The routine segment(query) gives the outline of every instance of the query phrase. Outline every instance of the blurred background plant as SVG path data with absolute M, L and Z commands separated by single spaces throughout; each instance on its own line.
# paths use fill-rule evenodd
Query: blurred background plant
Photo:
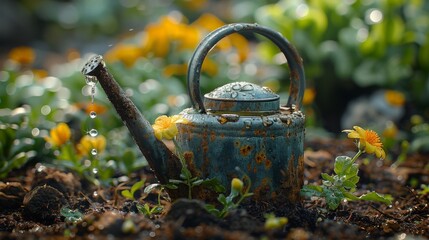
M 429 151 L 427 120 L 429 116 L 429 2 L 421 0 L 385 0 L 381 1 L 365 0 L 330 1 L 302 0 L 213 1 L 207 0 L 170 0 L 156 1 L 134 0 L 19 1 L 5 0 L 0 11 L 0 119 L 2 137 L 9 145 L 2 143 L 2 159 L 15 159 L 11 146 L 29 138 L 33 139 L 29 149 L 36 149 L 37 158 L 31 154 L 24 160 L 9 167 L 18 168 L 33 158 L 42 163 L 58 160 L 44 143 L 44 139 L 59 122 L 66 122 L 73 132 L 71 143 L 76 146 L 90 128 L 96 128 L 106 139 L 107 144 L 102 160 L 112 165 L 116 172 L 109 175 L 130 174 L 146 164 L 101 89 L 96 88 L 95 103 L 91 104 L 90 89 L 79 71 L 92 54 L 103 54 L 109 68 L 119 83 L 151 122 L 160 114 L 172 115 L 191 105 L 185 88 L 187 63 L 200 39 L 219 26 L 232 22 L 256 22 L 281 32 L 299 51 L 304 61 L 308 88 L 305 92 L 303 110 L 307 117 L 307 138 L 336 135 L 341 129 L 359 125 L 381 132 L 388 148 L 397 149 L 389 152 L 399 155 L 403 152 Z M 202 92 L 208 92 L 231 81 L 248 81 L 267 86 L 280 94 L 283 100 L 287 99 L 288 73 L 284 58 L 273 44 L 261 37 L 252 35 L 232 35 L 219 43 L 204 62 L 201 84 Z M 97 112 L 97 119 L 90 119 L 88 115 L 92 111 Z M 24 116 L 15 121 L 18 112 L 24 112 Z

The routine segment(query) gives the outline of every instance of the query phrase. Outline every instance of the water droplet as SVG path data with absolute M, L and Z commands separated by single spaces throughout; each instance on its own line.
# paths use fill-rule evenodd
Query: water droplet
M 234 90 L 240 90 L 241 89 L 241 85 L 237 83 L 233 85 L 232 88 Z
M 231 95 L 232 98 L 236 98 L 238 95 L 238 93 L 236 92 L 232 92 Z
M 241 89 L 243 91 L 251 91 L 255 88 L 250 84 L 248 84 L 244 85 Z
M 250 129 L 250 128 L 252 124 L 251 120 L 245 120 L 244 123 L 246 129 Z
M 95 76 L 85 75 L 85 80 L 87 85 L 91 86 L 95 86 L 98 81 L 98 80 Z
M 92 149 L 91 152 L 91 154 L 94 156 L 98 154 L 96 153 L 98 153 L 96 149 Z
M 243 29 L 244 28 L 243 25 L 239 24 L 237 24 L 233 27 L 235 31 L 239 31 Z
M 98 131 L 96 129 L 92 129 L 89 131 L 89 135 L 92 137 L 96 137 L 98 135 Z
M 95 175 L 96 174 L 98 173 L 98 169 L 97 168 L 93 168 L 92 171 Z
M 231 92 L 231 87 L 230 89 L 229 87 L 224 90 L 227 92 Z
M 92 118 L 93 119 L 97 117 L 97 115 L 95 111 L 91 111 L 89 115 L 91 119 Z

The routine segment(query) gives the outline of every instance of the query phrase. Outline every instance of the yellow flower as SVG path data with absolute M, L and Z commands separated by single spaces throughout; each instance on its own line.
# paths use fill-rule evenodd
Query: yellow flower
M 32 64 L 34 61 L 35 57 L 35 53 L 33 49 L 29 47 L 23 46 L 19 47 L 17 47 L 12 49 L 9 53 L 9 59 L 10 59 L 18 63 L 23 65 Z
M 165 115 L 162 115 L 157 118 L 152 126 L 153 127 L 156 138 L 160 140 L 165 139 L 170 140 L 174 138 L 177 135 L 178 131 L 176 124 L 179 123 L 185 123 L 185 124 L 189 121 L 181 117 L 180 115 L 176 115 L 169 117 Z
M 304 92 L 304 94 L 302 102 L 303 105 L 309 105 L 314 102 L 314 101 L 316 94 L 316 90 L 313 88 L 306 88 Z
M 386 102 L 393 106 L 397 107 L 401 107 L 404 106 L 406 100 L 404 94 L 398 91 L 392 90 L 386 90 L 384 95 Z
M 106 61 L 110 62 L 114 62 L 119 61 L 123 62 L 125 66 L 129 67 L 133 66 L 137 59 L 141 57 L 143 55 L 143 51 L 141 47 L 127 44 L 121 44 L 117 45 L 106 53 L 105 56 Z
M 58 147 L 64 144 L 70 139 L 71 133 L 70 129 L 68 125 L 64 123 L 59 123 L 58 125 L 50 130 L 50 136 L 46 137 L 45 136 L 45 140 L 54 146 Z
M 104 136 L 100 135 L 96 137 L 92 137 L 88 135 L 85 135 L 76 146 L 77 151 L 79 155 L 88 155 L 93 149 L 97 150 L 97 153 L 101 153 L 105 149 L 106 145 L 106 140 Z
M 233 178 L 231 182 L 231 185 L 232 189 L 236 190 L 237 192 L 241 192 L 241 191 L 243 188 L 243 183 L 240 179 L 236 178 Z
M 365 130 L 358 126 L 353 126 L 354 130 L 344 130 L 342 131 L 348 133 L 348 138 L 354 139 L 358 139 L 359 141 L 359 149 L 366 152 L 370 154 L 374 153 L 377 157 L 384 159 L 385 157 L 385 153 L 383 149 L 383 145 L 377 133 L 372 130 Z

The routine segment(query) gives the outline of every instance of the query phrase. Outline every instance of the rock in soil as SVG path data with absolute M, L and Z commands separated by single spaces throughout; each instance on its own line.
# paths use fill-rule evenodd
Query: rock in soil
M 170 210 L 167 215 L 165 220 L 168 221 L 180 222 L 182 227 L 195 227 L 202 224 L 209 225 L 217 223 L 217 218 L 211 214 L 206 210 L 202 201 L 198 200 L 179 199 L 173 203 Z
M 33 220 L 46 224 L 52 224 L 61 218 L 60 211 L 63 206 L 67 204 L 67 201 L 63 194 L 55 188 L 46 185 L 44 186 L 39 186 L 35 188 L 25 195 L 23 202 L 24 206 L 24 212 L 27 217 Z
M 6 183 L 0 182 L 0 205 L 2 209 L 2 210 L 13 209 L 19 208 L 22 205 L 24 197 L 27 192 L 27 191 L 20 183 L 16 182 L 10 182 Z

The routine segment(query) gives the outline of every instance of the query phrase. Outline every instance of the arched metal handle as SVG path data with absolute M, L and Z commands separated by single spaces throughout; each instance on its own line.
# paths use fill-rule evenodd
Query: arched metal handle
M 193 107 L 203 113 L 206 113 L 200 89 L 200 75 L 203 62 L 209 51 L 223 38 L 234 33 L 254 32 L 266 37 L 274 43 L 284 54 L 287 60 L 290 72 L 290 79 L 289 98 L 286 106 L 290 107 L 295 104 L 296 109 L 300 109 L 305 87 L 305 78 L 302 60 L 295 48 L 281 34 L 266 27 L 261 26 L 257 24 L 240 23 L 236 23 L 223 26 L 209 33 L 199 44 L 189 62 L 187 82 L 188 92 L 190 96 Z

